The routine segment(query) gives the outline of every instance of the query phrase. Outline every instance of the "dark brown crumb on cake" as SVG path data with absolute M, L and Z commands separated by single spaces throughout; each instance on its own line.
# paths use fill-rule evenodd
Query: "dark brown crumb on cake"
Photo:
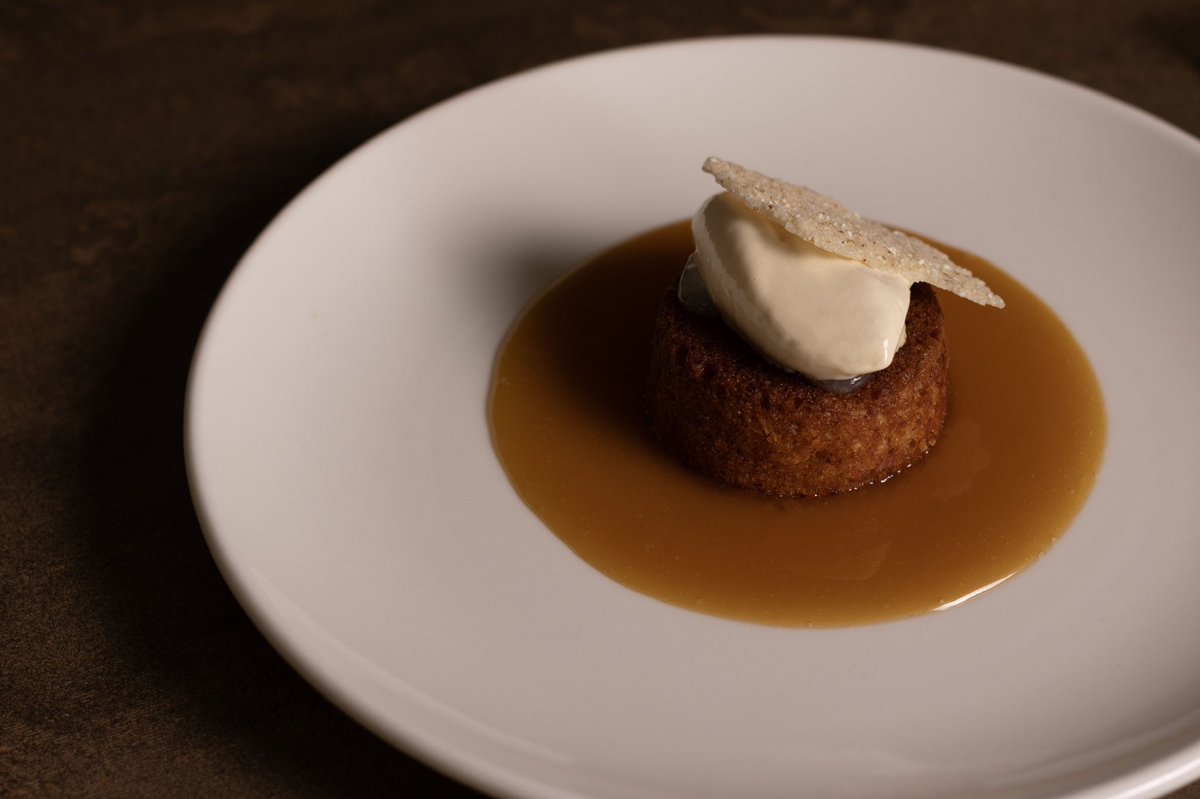
M 927 284 L 914 284 L 906 324 L 906 340 L 887 369 L 877 372 L 866 386 L 851 395 L 834 394 L 809 384 L 804 378 L 771 365 L 720 320 L 695 315 L 680 305 L 673 285 L 659 305 L 646 392 L 646 407 L 650 422 L 662 442 L 689 467 L 722 482 L 776 496 L 817 496 L 847 491 L 888 478 L 920 459 L 937 441 L 945 421 L 948 392 L 948 355 L 942 313 L 933 290 Z

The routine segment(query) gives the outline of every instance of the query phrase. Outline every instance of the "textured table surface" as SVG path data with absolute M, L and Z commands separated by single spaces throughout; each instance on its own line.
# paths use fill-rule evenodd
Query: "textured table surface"
M 433 103 L 493 79 L 569 56 L 629 44 L 703 35 L 762 32 L 839 34 L 905 40 L 986 55 L 1076 81 L 1139 107 L 1200 136 L 1200 2 L 1190 1 L 1094 2 L 883 0 L 664 2 L 517 0 L 445 3 L 249 0 L 168 3 L 0 1 L 0 796 L 468 797 L 478 795 L 375 739 L 310 688 L 263 640 L 226 589 L 205 548 L 189 498 L 181 452 L 182 402 L 189 359 L 203 319 L 221 284 L 253 237 L 288 199 L 336 159 L 372 135 Z M 1200 799 L 1200 783 L 1171 794 L 1174 799 Z

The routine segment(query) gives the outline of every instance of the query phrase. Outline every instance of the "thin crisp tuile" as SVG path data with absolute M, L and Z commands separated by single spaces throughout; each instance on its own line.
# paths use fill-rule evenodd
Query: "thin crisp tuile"
M 898 275 L 914 282 L 927 283 L 982 305 L 1003 308 L 1005 302 L 982 281 L 965 268 L 955 263 L 944 253 L 923 241 L 851 211 L 833 199 L 806 188 L 775 179 L 728 161 L 710 156 L 704 163 L 702 169 L 712 175 L 720 185 L 753 210 L 767 216 L 789 232 L 823 249 L 844 257 L 859 261 L 871 268 Z

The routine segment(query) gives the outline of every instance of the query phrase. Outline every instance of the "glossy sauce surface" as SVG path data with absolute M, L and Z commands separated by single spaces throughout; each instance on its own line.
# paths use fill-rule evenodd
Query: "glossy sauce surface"
M 1080 347 L 1049 308 L 1001 270 L 968 253 L 938 245 L 1006 298 L 1005 310 L 988 309 L 939 291 L 949 337 L 951 393 L 949 415 L 941 440 L 922 461 L 886 482 L 840 496 L 818 499 L 778 500 L 723 486 L 689 472 L 660 447 L 644 419 L 642 395 L 657 301 L 693 249 L 688 226 L 682 223 L 649 233 L 608 251 L 553 286 L 522 314 L 498 354 L 489 411 L 495 450 L 521 498 L 574 553 L 618 583 L 669 603 L 716 616 L 781 626 L 837 626 L 885 621 L 948 607 L 999 583 L 1032 563 L 1065 532 L 1090 491 L 1102 458 L 1107 425 L 1100 387 Z

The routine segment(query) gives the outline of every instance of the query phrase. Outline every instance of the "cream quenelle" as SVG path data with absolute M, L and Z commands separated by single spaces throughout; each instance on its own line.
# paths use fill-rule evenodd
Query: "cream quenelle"
M 771 362 L 816 380 L 845 380 L 887 368 L 903 343 L 912 281 L 816 247 L 744 205 L 727 191 L 708 198 L 694 216 L 692 224 L 698 270 L 710 297 L 726 322 Z

